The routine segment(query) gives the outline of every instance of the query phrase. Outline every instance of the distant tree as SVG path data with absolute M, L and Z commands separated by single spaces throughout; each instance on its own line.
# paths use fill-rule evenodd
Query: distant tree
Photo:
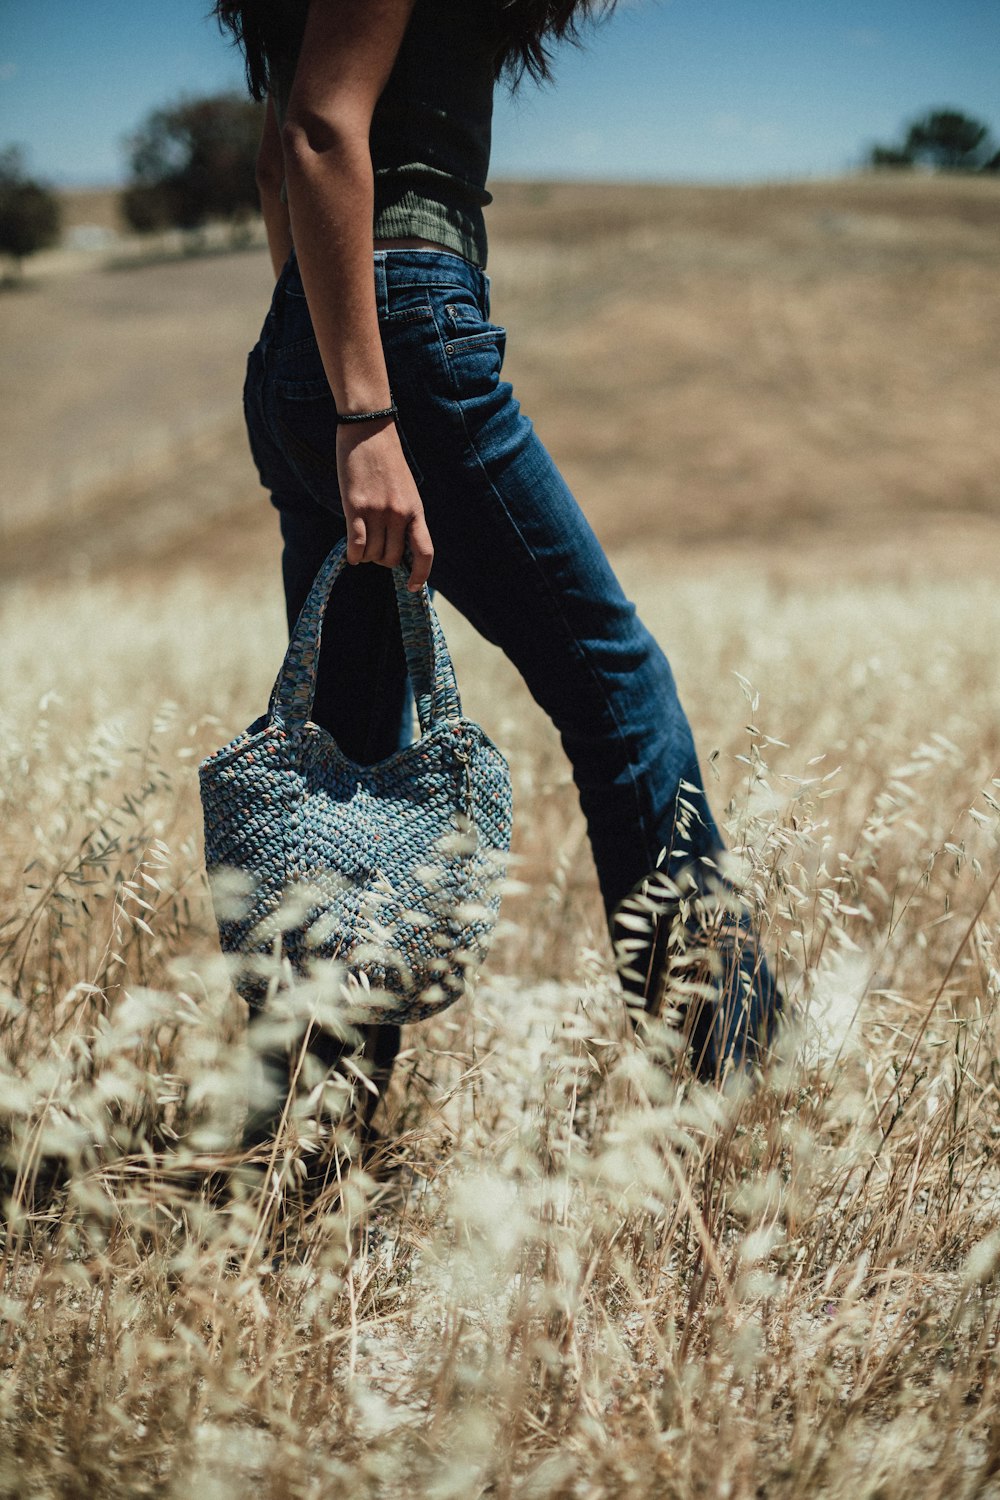
M 954 110 L 937 110 L 915 121 L 909 126 L 904 149 L 913 160 L 925 163 L 939 170 L 950 171 L 978 170 L 989 153 L 989 127 L 984 123 Z
M 869 154 L 868 165 L 877 168 L 886 168 L 903 169 L 912 168 L 914 164 L 913 160 L 902 148 L 876 145 L 872 147 Z
M 954 109 L 937 109 L 911 122 L 901 143 L 897 146 L 875 145 L 869 150 L 868 165 L 875 167 L 908 167 L 923 165 L 937 171 L 956 172 L 996 171 L 999 155 L 987 124 Z
M 122 196 L 122 209 L 130 225 L 141 233 L 168 227 L 195 229 L 216 218 L 237 223 L 258 210 L 255 165 L 261 126 L 261 106 L 235 92 L 188 100 L 153 111 L 127 143 L 130 177 Z
M 58 239 L 61 226 L 61 212 L 58 200 L 53 192 L 26 174 L 23 151 L 13 146 L 0 150 L 0 252 L 13 257 L 21 268 L 25 258 L 55 243 Z

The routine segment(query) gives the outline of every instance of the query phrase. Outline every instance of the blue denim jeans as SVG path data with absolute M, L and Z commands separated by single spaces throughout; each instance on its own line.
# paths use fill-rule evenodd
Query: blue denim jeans
M 380 328 L 403 449 L 420 491 L 435 552 L 430 584 L 509 657 L 559 732 L 579 792 L 609 925 L 616 905 L 659 863 L 671 875 L 722 849 L 721 837 L 709 809 L 693 740 L 666 657 L 626 597 L 590 525 L 502 376 L 505 331 L 491 322 L 486 275 L 457 255 L 427 250 L 383 250 L 373 255 Z M 284 545 L 283 572 L 289 622 L 294 620 L 322 560 L 345 531 L 336 471 L 335 408 L 318 352 L 294 254 L 280 276 L 261 337 L 249 360 L 245 404 L 251 446 L 261 479 L 278 509 Z M 314 715 L 350 757 L 366 764 L 395 750 L 407 717 L 407 683 L 390 570 L 372 564 L 349 569 L 332 594 L 325 626 Z
M 387 250 L 374 253 L 380 327 L 403 447 L 421 494 L 435 552 L 430 584 L 509 657 L 559 731 L 579 791 L 605 905 L 609 913 L 667 849 L 674 863 L 717 852 L 722 843 L 705 801 L 693 739 L 665 656 L 626 598 L 597 538 L 501 374 L 506 332 L 490 323 L 488 278 L 458 255 L 418 250 Z M 335 406 L 322 367 L 294 257 L 282 272 L 260 340 L 250 358 L 245 401 L 251 445 L 261 478 L 280 514 L 288 621 L 294 621 L 318 567 L 345 529 L 337 482 Z M 314 714 L 353 760 L 372 762 L 396 749 L 405 717 L 406 677 L 389 569 L 364 564 L 350 571 L 330 599 Z M 679 842 L 677 798 L 682 780 L 691 788 L 684 799 L 698 808 L 687 843 Z

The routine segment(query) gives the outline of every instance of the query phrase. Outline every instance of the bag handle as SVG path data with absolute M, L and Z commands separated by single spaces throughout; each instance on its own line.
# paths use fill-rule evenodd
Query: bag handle
M 422 735 L 442 720 L 461 717 L 461 703 L 451 657 L 426 584 L 417 593 L 407 590 L 408 566 L 402 565 L 393 568 L 394 581 L 404 649 Z M 323 620 L 332 588 L 346 565 L 347 542 L 344 538 L 335 545 L 320 568 L 296 622 L 269 702 L 269 716 L 289 727 L 300 728 L 311 716 L 316 686 Z

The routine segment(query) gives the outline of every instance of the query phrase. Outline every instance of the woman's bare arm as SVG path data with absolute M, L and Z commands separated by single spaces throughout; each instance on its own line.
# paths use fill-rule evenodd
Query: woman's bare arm
M 267 103 L 263 129 L 256 162 L 256 180 L 274 274 L 276 280 L 289 255 L 292 245 L 288 208 L 281 195 L 285 172 L 281 142 L 273 102 L 269 96 Z
M 292 236 L 323 365 L 339 411 L 349 414 L 388 407 L 390 392 L 377 318 L 372 259 L 374 184 L 369 142 L 372 113 L 391 71 L 415 0 L 311 0 L 281 141 Z M 430 572 L 433 553 L 420 498 L 391 420 L 337 427 L 338 472 L 348 534 L 348 561 L 398 565 L 407 541 L 414 555 L 409 586 L 418 589 Z

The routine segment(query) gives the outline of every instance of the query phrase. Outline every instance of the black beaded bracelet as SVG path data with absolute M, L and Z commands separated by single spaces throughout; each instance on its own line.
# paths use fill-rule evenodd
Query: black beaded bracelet
M 337 425 L 355 424 L 374 421 L 388 418 L 397 421 L 399 416 L 397 407 L 394 403 L 383 409 L 358 413 L 344 414 L 337 412 Z

